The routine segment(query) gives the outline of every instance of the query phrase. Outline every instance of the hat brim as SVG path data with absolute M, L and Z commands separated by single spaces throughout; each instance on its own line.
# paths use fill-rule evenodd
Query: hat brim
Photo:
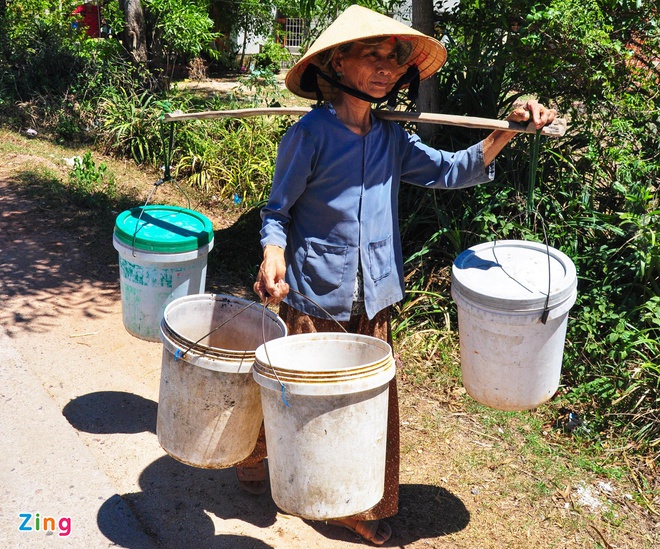
M 379 38 L 386 39 L 393 36 L 401 40 L 409 40 L 414 43 L 410 55 L 402 68 L 403 74 L 409 66 L 416 65 L 420 74 L 420 80 L 430 77 L 443 66 L 447 58 L 446 49 L 439 41 L 388 17 L 358 5 L 353 5 L 348 8 L 321 34 L 304 55 L 288 72 L 285 78 L 285 84 L 288 90 L 300 97 L 311 99 L 317 99 L 315 92 L 301 89 L 301 76 L 311 62 L 323 70 L 325 69 L 319 61 L 319 55 L 344 44 Z M 331 100 L 337 92 L 335 87 L 318 77 L 318 83 L 324 99 Z

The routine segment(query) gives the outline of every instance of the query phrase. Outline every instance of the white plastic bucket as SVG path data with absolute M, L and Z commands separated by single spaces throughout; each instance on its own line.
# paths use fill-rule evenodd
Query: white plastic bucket
M 117 218 L 112 242 L 119 255 L 120 285 L 123 323 L 128 332 L 142 339 L 159 342 L 159 329 L 165 307 L 175 298 L 205 292 L 207 256 L 213 245 L 213 230 L 211 221 L 200 213 L 174 206 L 152 205 L 122 212 Z
M 165 309 L 161 330 L 163 344 L 162 365 L 157 420 L 157 434 L 159 442 L 165 451 L 177 460 L 196 467 L 217 469 L 229 467 L 245 459 L 254 449 L 263 418 L 259 387 L 251 376 L 255 350 L 260 343 L 285 336 L 287 332 L 284 322 L 274 313 L 253 302 L 230 296 L 204 294 L 181 297 L 171 302 Z
M 489 242 L 470 248 L 459 255 L 452 266 L 452 296 L 457 305 L 462 379 L 467 392 L 477 401 L 492 408 L 510 411 L 532 409 L 549 400 L 555 393 L 559 386 L 568 315 L 577 297 L 577 278 L 574 264 L 565 254 L 544 244 L 514 240 Z
M 255 352 L 254 377 L 260 386 L 268 451 L 270 481 L 273 500 L 285 512 L 308 519 L 321 520 L 348 516 L 368 510 L 382 498 L 384 490 L 389 383 L 396 373 L 391 347 L 384 341 L 368 336 L 340 333 L 313 333 L 289 336 L 260 346 Z

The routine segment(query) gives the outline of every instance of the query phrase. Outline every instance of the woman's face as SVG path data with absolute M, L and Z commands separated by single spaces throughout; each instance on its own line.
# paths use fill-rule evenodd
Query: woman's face
M 398 63 L 394 43 L 387 40 L 378 44 L 370 45 L 355 43 L 348 51 L 337 53 L 333 61 L 333 68 L 342 74 L 340 81 L 346 85 L 377 98 L 384 97 L 392 87 L 399 77 L 400 67 Z

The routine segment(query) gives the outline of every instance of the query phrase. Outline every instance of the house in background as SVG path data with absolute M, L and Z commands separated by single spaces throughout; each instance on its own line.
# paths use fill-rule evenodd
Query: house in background
M 283 16 L 279 10 L 273 14 L 274 19 L 274 33 L 276 41 L 282 44 L 294 55 L 298 54 L 308 31 L 308 24 L 306 20 L 302 18 L 288 18 Z M 258 36 L 256 37 L 248 38 L 246 42 L 245 55 L 252 55 L 260 52 L 261 47 L 268 37 L 264 36 Z M 241 48 L 244 40 L 244 34 L 241 30 L 236 37 L 236 42 Z
M 278 17 L 276 20 L 277 41 L 287 48 L 288 51 L 295 56 L 299 55 L 301 47 L 309 31 L 309 24 L 304 18 L 294 18 Z
M 294 59 L 301 54 L 301 48 L 309 34 L 309 21 L 303 18 L 291 18 L 285 17 L 279 10 L 274 13 L 274 32 L 275 40 L 284 46 L 293 55 Z M 257 37 L 249 38 L 246 43 L 245 53 L 247 56 L 256 54 L 261 51 L 261 47 L 269 38 L 261 35 Z M 409 0 L 397 9 L 397 12 L 392 16 L 396 19 L 410 25 L 412 5 L 410 0 Z M 242 46 L 244 38 L 244 33 L 240 32 L 236 38 L 236 43 Z

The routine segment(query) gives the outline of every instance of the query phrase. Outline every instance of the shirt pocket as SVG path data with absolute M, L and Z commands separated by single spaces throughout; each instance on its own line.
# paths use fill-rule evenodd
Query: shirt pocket
M 368 248 L 369 258 L 369 266 L 371 278 L 375 282 L 380 280 L 390 275 L 392 268 L 392 244 L 391 235 L 382 240 L 370 243 Z
M 312 239 L 308 239 L 302 272 L 306 280 L 317 295 L 321 295 L 337 288 L 342 284 L 345 274 L 347 266 L 348 246 L 331 244 L 326 242 Z

